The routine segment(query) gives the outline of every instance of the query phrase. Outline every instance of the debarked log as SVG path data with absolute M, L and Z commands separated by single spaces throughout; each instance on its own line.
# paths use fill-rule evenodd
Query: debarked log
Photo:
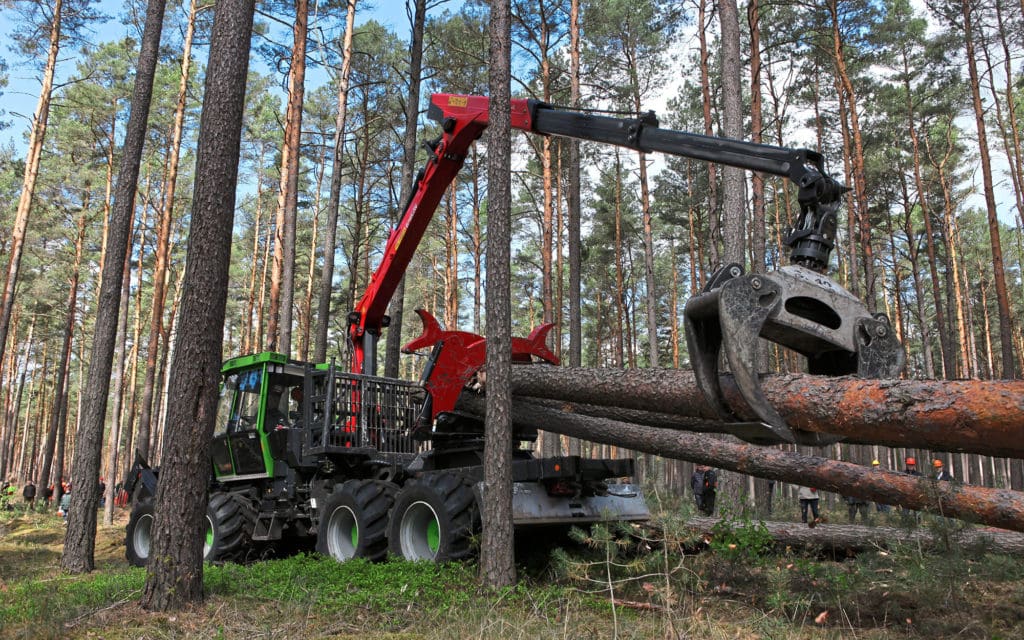
M 512 419 L 516 428 L 536 427 L 552 432 L 666 457 L 691 461 L 750 475 L 807 486 L 874 501 L 971 521 L 1016 531 L 1024 531 L 1024 493 L 938 481 L 891 471 L 876 471 L 856 464 L 750 444 L 740 444 L 691 431 L 678 431 L 570 413 L 517 399 L 512 404 Z M 484 396 L 464 391 L 457 404 L 458 410 L 484 418 L 486 413 L 486 400 Z
M 840 435 L 849 442 L 948 451 L 958 451 L 1024 459 L 1024 381 L 871 380 L 852 377 L 829 377 L 800 374 L 771 374 L 760 377 L 765 396 L 792 429 Z M 692 371 L 676 369 L 605 369 L 534 366 L 512 368 L 512 395 L 529 396 L 568 402 L 607 406 L 717 421 L 722 420 L 697 387 Z M 731 376 L 720 376 L 725 401 L 741 422 L 756 419 L 743 400 Z M 685 420 L 678 428 L 687 429 Z
M 879 549 L 891 549 L 897 546 L 910 545 L 916 548 L 943 552 L 954 548 L 960 551 L 973 552 L 992 552 L 1011 555 L 1024 555 L 1024 533 L 991 528 L 970 528 L 952 531 L 945 535 L 925 526 L 911 529 L 883 526 L 820 524 L 812 529 L 802 523 L 763 521 L 763 525 L 776 543 L 781 545 L 807 547 L 833 552 L 857 551 Z M 714 526 L 719 522 L 719 518 L 696 517 L 688 520 L 685 526 L 712 537 Z

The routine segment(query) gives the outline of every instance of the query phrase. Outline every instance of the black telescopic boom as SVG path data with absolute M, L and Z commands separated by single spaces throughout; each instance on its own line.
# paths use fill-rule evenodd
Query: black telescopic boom
M 660 128 L 657 117 L 650 111 L 637 118 L 620 118 L 562 109 L 535 102 L 531 107 L 533 132 L 616 145 L 647 153 L 656 152 L 706 161 L 789 178 L 799 188 L 800 218 L 787 235 L 786 244 L 791 247 L 791 260 L 819 271 L 826 269 L 834 241 L 836 211 L 840 196 L 848 189 L 825 173 L 823 155 L 807 149 L 794 149 Z

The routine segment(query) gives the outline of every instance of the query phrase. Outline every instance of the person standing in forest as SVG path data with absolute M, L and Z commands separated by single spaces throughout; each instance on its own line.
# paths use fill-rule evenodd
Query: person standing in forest
M 34 505 L 34 501 L 36 496 L 36 487 L 30 479 L 23 489 L 23 497 L 27 509 L 32 509 Z
M 949 471 L 945 469 L 942 460 L 936 458 L 933 462 L 935 473 L 934 479 L 941 481 L 951 481 L 955 479 Z
M 916 459 L 913 457 L 907 457 L 905 460 L 905 473 L 914 476 L 919 476 L 923 475 L 916 469 Z M 910 520 L 916 522 L 919 518 L 918 512 L 901 506 L 902 517 L 906 520 Z
M 705 516 L 709 516 L 713 515 L 715 505 L 717 486 L 717 474 L 715 470 L 706 465 L 697 465 L 691 477 L 691 486 L 698 511 Z
M 905 474 L 917 476 L 923 475 L 916 469 L 916 459 L 913 457 L 907 457 L 905 461 L 906 466 L 905 470 Z
M 855 523 L 857 513 L 860 512 L 862 523 L 868 524 L 869 502 L 861 498 L 852 496 L 845 496 L 844 498 L 848 508 L 848 517 L 850 525 Z
M 890 505 L 883 503 L 875 502 L 876 512 L 883 513 L 888 513 L 890 509 Z M 876 472 L 881 471 L 880 461 L 876 459 L 872 461 L 872 470 Z
M 819 510 L 819 501 L 820 497 L 816 488 L 800 487 L 798 493 L 799 498 L 802 522 L 813 528 L 821 521 Z M 812 519 L 808 522 L 808 509 L 811 513 Z

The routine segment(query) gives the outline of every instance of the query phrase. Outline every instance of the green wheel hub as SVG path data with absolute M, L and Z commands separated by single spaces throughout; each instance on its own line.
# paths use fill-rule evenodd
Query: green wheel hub
M 400 528 L 401 547 L 405 558 L 412 560 L 423 560 L 434 561 L 441 547 L 442 532 L 438 515 L 430 504 L 425 501 L 415 501 L 405 512 L 402 516 Z

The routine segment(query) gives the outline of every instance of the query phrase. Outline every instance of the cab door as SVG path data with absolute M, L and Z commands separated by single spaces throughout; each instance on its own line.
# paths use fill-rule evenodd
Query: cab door
M 226 376 L 222 389 L 213 441 L 211 445 L 211 458 L 217 478 L 221 480 L 267 475 L 259 429 L 261 404 L 265 376 L 264 365 L 252 369 L 233 373 Z

